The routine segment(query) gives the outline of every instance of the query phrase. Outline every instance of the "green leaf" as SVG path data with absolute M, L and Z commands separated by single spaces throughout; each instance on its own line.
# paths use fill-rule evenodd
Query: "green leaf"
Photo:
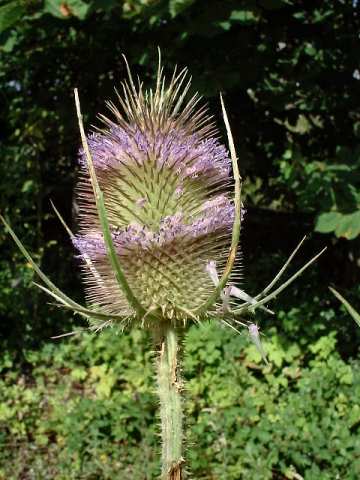
M 25 12 L 24 6 L 18 1 L 14 1 L 6 4 L 0 7 L 0 34 L 6 30 L 14 25 L 18 22 Z
M 221 28 L 226 31 L 230 30 L 231 26 L 231 23 L 228 21 L 223 21 L 215 23 L 215 25 Z
M 114 374 L 113 369 L 109 368 L 106 364 L 91 367 L 90 371 L 91 379 L 96 380 L 95 389 L 97 396 L 102 399 L 110 397 L 112 389 L 116 383 L 116 377 Z
M 322 233 L 329 233 L 335 231 L 338 225 L 340 220 L 341 220 L 342 214 L 338 212 L 328 212 L 320 215 L 317 219 L 315 226 L 315 231 Z
M 23 194 L 24 193 L 31 192 L 33 190 L 34 186 L 34 181 L 32 180 L 26 180 L 23 185 L 21 190 Z
M 327 335 L 323 336 L 319 338 L 316 342 L 309 346 L 309 350 L 313 353 L 319 358 L 325 359 L 328 358 L 335 349 L 337 340 L 336 339 L 336 332 L 331 332 Z
M 6 53 L 11 53 L 16 45 L 18 40 L 18 36 L 16 31 L 12 30 L 7 30 L 9 31 L 4 34 L 5 38 L 3 43 L 1 46 L 1 50 Z
M 233 10 L 229 18 L 230 20 L 234 22 L 249 23 L 254 23 L 258 21 L 258 16 L 256 16 L 255 12 L 251 10 Z
M 188 8 L 193 4 L 195 0 L 170 0 L 169 5 L 169 10 L 172 17 L 176 17 L 176 16 L 184 11 Z
M 83 368 L 76 368 L 71 371 L 70 376 L 75 380 L 80 381 L 84 380 L 87 376 L 87 370 Z
M 300 114 L 298 117 L 295 125 L 291 125 L 288 120 L 282 123 L 286 126 L 287 129 L 293 133 L 305 134 L 311 130 L 311 125 L 309 121 L 304 114 Z
M 44 5 L 44 11 L 58 18 L 67 19 L 75 16 L 81 20 L 85 19 L 86 16 L 90 7 L 91 6 L 80 0 L 67 0 L 66 2 L 63 0 L 45 0 Z
M 311 43 L 307 43 L 304 50 L 307 55 L 312 57 L 316 55 L 317 52 L 313 45 Z
M 349 240 L 356 238 L 360 233 L 360 211 L 350 214 L 342 215 L 339 223 L 335 231 L 336 237 L 343 237 Z

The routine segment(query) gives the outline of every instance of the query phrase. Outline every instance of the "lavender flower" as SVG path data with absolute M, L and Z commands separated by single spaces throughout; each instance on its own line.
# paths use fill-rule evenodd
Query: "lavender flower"
M 103 117 L 107 129 L 99 133 L 94 133 L 86 140 L 81 118 L 79 101 L 76 97 L 83 148 L 80 152 L 81 179 L 77 191 L 80 216 L 79 234 L 71 237 L 82 261 L 88 301 L 101 319 L 108 318 L 100 327 L 119 319 L 121 326 L 138 321 L 153 332 L 158 353 L 157 366 L 158 393 L 160 401 L 162 447 L 162 480 L 181 480 L 183 476 L 181 381 L 179 377 L 178 356 L 178 335 L 189 319 L 198 321 L 215 316 L 219 311 L 215 301 L 228 298 L 228 287 L 224 289 L 235 261 L 241 218 L 240 189 L 239 175 L 235 177 L 236 193 L 234 202 L 229 195 L 230 165 L 237 169 L 233 154 L 231 162 L 227 151 L 214 136 L 215 130 L 204 108 L 195 112 L 197 95 L 182 106 L 189 84 L 181 91 L 187 71 L 174 75 L 167 89 L 159 66 L 156 91 L 144 92 L 140 84 L 136 90 L 130 73 L 130 83 L 123 85 L 124 95 L 120 100 L 124 113 L 111 105 L 116 122 Z M 217 265 L 221 272 L 220 280 L 217 271 L 209 276 L 209 265 Z M 227 307 L 225 313 L 230 310 L 230 302 Z
M 173 323 L 185 323 L 190 317 L 188 311 L 196 311 L 208 298 L 214 287 L 206 269 L 209 262 L 216 262 L 220 270 L 224 269 L 234 221 L 234 204 L 228 193 L 231 161 L 227 151 L 214 136 L 215 130 L 204 108 L 195 114 L 196 96 L 181 108 L 185 92 L 180 89 L 186 75 L 185 71 L 175 76 L 167 89 L 160 73 L 156 92 L 143 92 L 142 88 L 135 90 L 130 79 L 130 85 L 124 84 L 125 103 L 122 99 L 123 113 L 111 105 L 115 120 L 104 119 L 107 129 L 89 136 L 88 143 L 100 189 L 103 193 L 113 244 L 130 288 L 146 311 L 156 312 L 156 318 L 171 319 Z M 80 230 L 73 242 L 83 260 L 83 269 L 88 302 L 100 307 L 104 313 L 136 318 L 136 313 L 119 287 L 108 257 L 100 223 L 96 214 L 96 203 L 89 175 L 86 155 L 83 148 L 80 152 L 81 179 L 77 189 L 80 218 Z M 145 324 L 150 328 L 154 313 Z

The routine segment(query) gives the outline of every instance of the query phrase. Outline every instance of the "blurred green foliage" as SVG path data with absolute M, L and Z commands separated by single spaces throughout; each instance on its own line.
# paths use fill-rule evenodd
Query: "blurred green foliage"
M 207 325 L 201 328 L 191 327 L 185 342 L 184 374 L 187 382 L 186 394 L 187 432 L 189 439 L 187 451 L 188 467 L 193 479 L 236 480 L 250 477 L 255 480 L 278 479 L 332 480 L 336 478 L 357 479 L 360 474 L 360 410 L 359 403 L 360 387 L 359 364 L 350 365 L 344 362 L 336 352 L 336 332 L 329 332 L 308 346 L 306 350 L 298 343 L 291 342 L 274 330 L 263 340 L 272 365 L 263 366 L 257 351 L 244 335 L 240 337 L 216 325 Z M 134 480 L 155 479 L 158 474 L 156 401 L 153 380 L 153 357 L 150 340 L 138 330 L 126 335 L 116 335 L 110 330 L 99 336 L 87 336 L 25 352 L 26 373 L 17 372 L 9 354 L 1 360 L 0 394 L 2 399 L 0 410 L 0 476 L 12 480 L 20 478 L 83 479 L 111 479 L 119 477 Z
M 359 2 L 272 0 L 0 0 L 0 209 L 42 267 L 59 286 L 76 297 L 82 295 L 71 245 L 50 207 L 50 198 L 75 230 L 77 209 L 73 196 L 79 140 L 72 89 L 78 87 L 87 126 L 95 122 L 98 111 L 106 114 L 105 99 L 117 100 L 113 90 L 126 75 L 122 54 L 126 55 L 133 70 L 149 85 L 155 77 L 158 45 L 168 75 L 176 64 L 189 67 L 194 89 L 203 94 L 223 134 L 218 93 L 223 92 L 237 147 L 244 186 L 247 213 L 242 234 L 244 261 L 243 288 L 251 294 L 263 287 L 304 233 L 315 232 L 294 266 L 326 243 L 329 249 L 317 265 L 275 302 L 276 318 L 256 318 L 267 327 L 264 342 L 273 366 L 267 370 L 244 338 L 210 328 L 190 330 L 184 369 L 189 385 L 187 403 L 190 441 L 187 456 L 195 479 L 299 479 L 359 478 L 359 363 L 351 363 L 358 353 L 359 332 L 327 288 L 332 283 L 359 311 L 360 180 L 359 117 L 360 75 L 358 62 Z M 0 428 L 0 478 L 107 479 L 122 473 L 125 479 L 155 478 L 158 463 L 154 420 L 156 406 L 152 391 L 150 342 L 137 332 L 113 339 L 112 332 L 54 344 L 47 341 L 51 335 L 64 332 L 81 322 L 47 303 L 49 299 L 31 287 L 34 273 L 0 227 L 0 336 L 2 342 Z

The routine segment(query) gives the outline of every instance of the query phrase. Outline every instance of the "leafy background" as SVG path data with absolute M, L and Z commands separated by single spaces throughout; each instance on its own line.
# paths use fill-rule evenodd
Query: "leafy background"
M 300 266 L 310 254 L 326 245 L 328 249 L 318 263 L 274 303 L 276 318 L 258 317 L 273 366 L 265 369 L 244 336 L 239 337 L 215 326 L 205 326 L 203 331 L 191 328 L 185 342 L 186 355 L 184 373 L 188 382 L 187 401 L 189 446 L 187 454 L 191 476 L 195 479 L 299 479 L 359 478 L 359 332 L 327 288 L 331 284 L 359 308 L 360 180 L 360 73 L 358 63 L 359 6 L 357 1 L 229 0 L 67 0 L 0 1 L 0 127 L 1 153 L 0 208 L 36 259 L 57 284 L 80 299 L 82 292 L 71 245 L 50 207 L 50 198 L 75 229 L 77 207 L 73 198 L 79 142 L 73 99 L 73 87 L 79 88 L 87 126 L 96 122 L 96 113 L 105 112 L 104 99 L 115 99 L 114 88 L 125 76 L 123 52 L 136 73 L 149 85 L 155 76 L 158 45 L 169 75 L 175 65 L 188 66 L 193 79 L 193 89 L 202 92 L 223 134 L 218 95 L 223 91 L 245 180 L 246 219 L 242 236 L 244 289 L 252 294 L 263 287 L 304 233 L 311 234 L 297 262 Z M 114 333 L 54 342 L 48 337 L 69 330 L 82 322 L 47 304 L 48 299 L 32 287 L 33 272 L 1 229 L 0 288 L 1 339 L 0 476 L 13 479 L 75 479 L 112 478 L 151 479 L 158 474 L 156 402 L 153 393 L 151 340 L 139 332 L 114 337 Z

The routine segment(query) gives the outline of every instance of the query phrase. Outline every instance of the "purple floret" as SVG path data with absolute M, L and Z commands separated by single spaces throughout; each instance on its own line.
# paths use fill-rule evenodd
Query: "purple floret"
M 120 255 L 131 252 L 133 249 L 142 250 L 150 249 L 154 247 L 163 247 L 180 239 L 183 241 L 187 239 L 190 241 L 195 239 L 222 231 L 227 232 L 231 231 L 232 226 L 234 219 L 234 205 L 224 196 L 220 195 L 215 199 L 204 203 L 201 213 L 194 218 L 192 222 L 185 223 L 181 212 L 171 216 L 164 217 L 160 223 L 159 231 L 152 231 L 142 225 L 134 223 L 113 233 L 112 236 L 115 248 Z M 92 259 L 105 256 L 106 252 L 102 234 L 95 234 L 79 235 L 74 238 L 73 243 L 82 256 L 87 256 Z
M 93 259 L 97 257 L 102 257 L 105 253 L 105 247 L 102 234 L 77 235 L 72 238 L 72 242 L 76 249 L 80 252 L 80 256 L 85 257 L 87 256 Z
M 190 135 L 175 130 L 165 133 L 160 132 L 156 133 L 146 132 L 136 129 L 132 132 L 119 126 L 115 126 L 106 134 L 95 133 L 89 136 L 88 141 L 95 168 L 102 170 L 120 167 L 122 163 L 129 164 L 135 162 L 139 165 L 153 156 L 160 168 L 164 166 L 175 169 L 180 178 L 196 178 L 201 175 L 216 174 L 220 179 L 228 177 L 231 163 L 226 148 L 213 138 L 201 138 L 196 134 Z M 83 150 L 80 150 L 80 165 L 86 169 L 86 160 Z

